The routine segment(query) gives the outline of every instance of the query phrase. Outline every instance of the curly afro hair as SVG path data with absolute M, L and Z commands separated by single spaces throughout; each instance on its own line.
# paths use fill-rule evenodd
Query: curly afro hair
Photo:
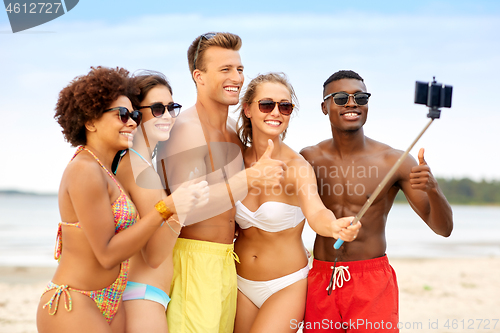
M 55 108 L 56 112 L 54 117 L 61 126 L 64 137 L 72 146 L 85 145 L 87 140 L 85 124 L 90 121 L 100 118 L 107 107 L 120 96 L 129 96 L 136 93 L 133 89 L 130 83 L 129 72 L 123 68 L 110 68 L 98 66 L 99 67 L 91 67 L 90 71 L 87 75 L 79 76 L 73 80 L 60 92 L 57 104 Z

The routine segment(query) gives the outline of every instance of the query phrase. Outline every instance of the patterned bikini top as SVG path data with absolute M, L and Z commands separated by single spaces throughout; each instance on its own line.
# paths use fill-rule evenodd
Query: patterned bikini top
M 115 235 L 134 224 L 137 218 L 137 212 L 135 207 L 122 188 L 113 176 L 96 156 L 88 149 L 83 146 L 80 146 L 75 153 L 70 162 L 82 151 L 85 150 L 90 153 L 104 170 L 108 174 L 118 187 L 121 193 L 111 206 L 113 212 L 115 225 Z M 60 256 L 62 251 L 62 227 L 63 225 L 81 228 L 79 221 L 75 223 L 59 222 L 54 257 L 56 260 L 60 260 Z

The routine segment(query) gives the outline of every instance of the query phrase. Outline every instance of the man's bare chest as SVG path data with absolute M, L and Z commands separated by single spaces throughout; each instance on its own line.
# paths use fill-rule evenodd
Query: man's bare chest
M 372 158 L 344 159 L 343 160 L 332 158 L 321 158 L 311 163 L 317 179 L 318 192 L 326 205 L 352 205 L 354 206 L 363 205 L 380 183 L 391 167 L 379 159 Z M 383 196 L 388 193 L 397 181 L 397 176 L 394 176 L 389 183 L 383 190 L 382 195 L 376 201 L 382 200 Z

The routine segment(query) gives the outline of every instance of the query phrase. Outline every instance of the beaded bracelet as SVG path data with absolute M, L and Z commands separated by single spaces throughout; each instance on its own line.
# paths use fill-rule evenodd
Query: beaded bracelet
M 173 229 L 169 222 L 170 221 L 166 221 L 168 226 L 169 226 L 172 231 L 178 236 L 180 235 L 180 231 L 178 232 Z M 174 218 L 172 217 L 169 219 L 173 220 L 180 225 L 180 224 L 181 223 Z

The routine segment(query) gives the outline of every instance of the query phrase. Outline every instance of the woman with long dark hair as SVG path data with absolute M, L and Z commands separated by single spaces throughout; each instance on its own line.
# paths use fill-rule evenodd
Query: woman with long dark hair
M 137 88 L 137 93 L 131 96 L 132 105 L 143 112 L 143 119 L 134 138 L 133 147 L 120 153 L 117 168 L 117 177 L 136 206 L 140 215 L 148 212 L 155 204 L 159 200 L 167 195 L 159 177 L 153 166 L 153 157 L 157 143 L 169 139 L 171 130 L 181 109 L 181 105 L 173 102 L 172 93 L 172 88 L 167 79 L 162 73 L 151 71 L 142 71 L 132 78 L 133 85 Z M 126 332 L 130 333 L 137 332 L 160 333 L 168 332 L 167 322 L 165 312 L 170 299 L 168 295 L 173 274 L 173 266 L 172 257 L 173 249 L 181 228 L 178 215 L 173 215 L 161 228 L 157 229 L 146 245 L 131 258 L 129 279 L 123 298 L 126 314 Z

